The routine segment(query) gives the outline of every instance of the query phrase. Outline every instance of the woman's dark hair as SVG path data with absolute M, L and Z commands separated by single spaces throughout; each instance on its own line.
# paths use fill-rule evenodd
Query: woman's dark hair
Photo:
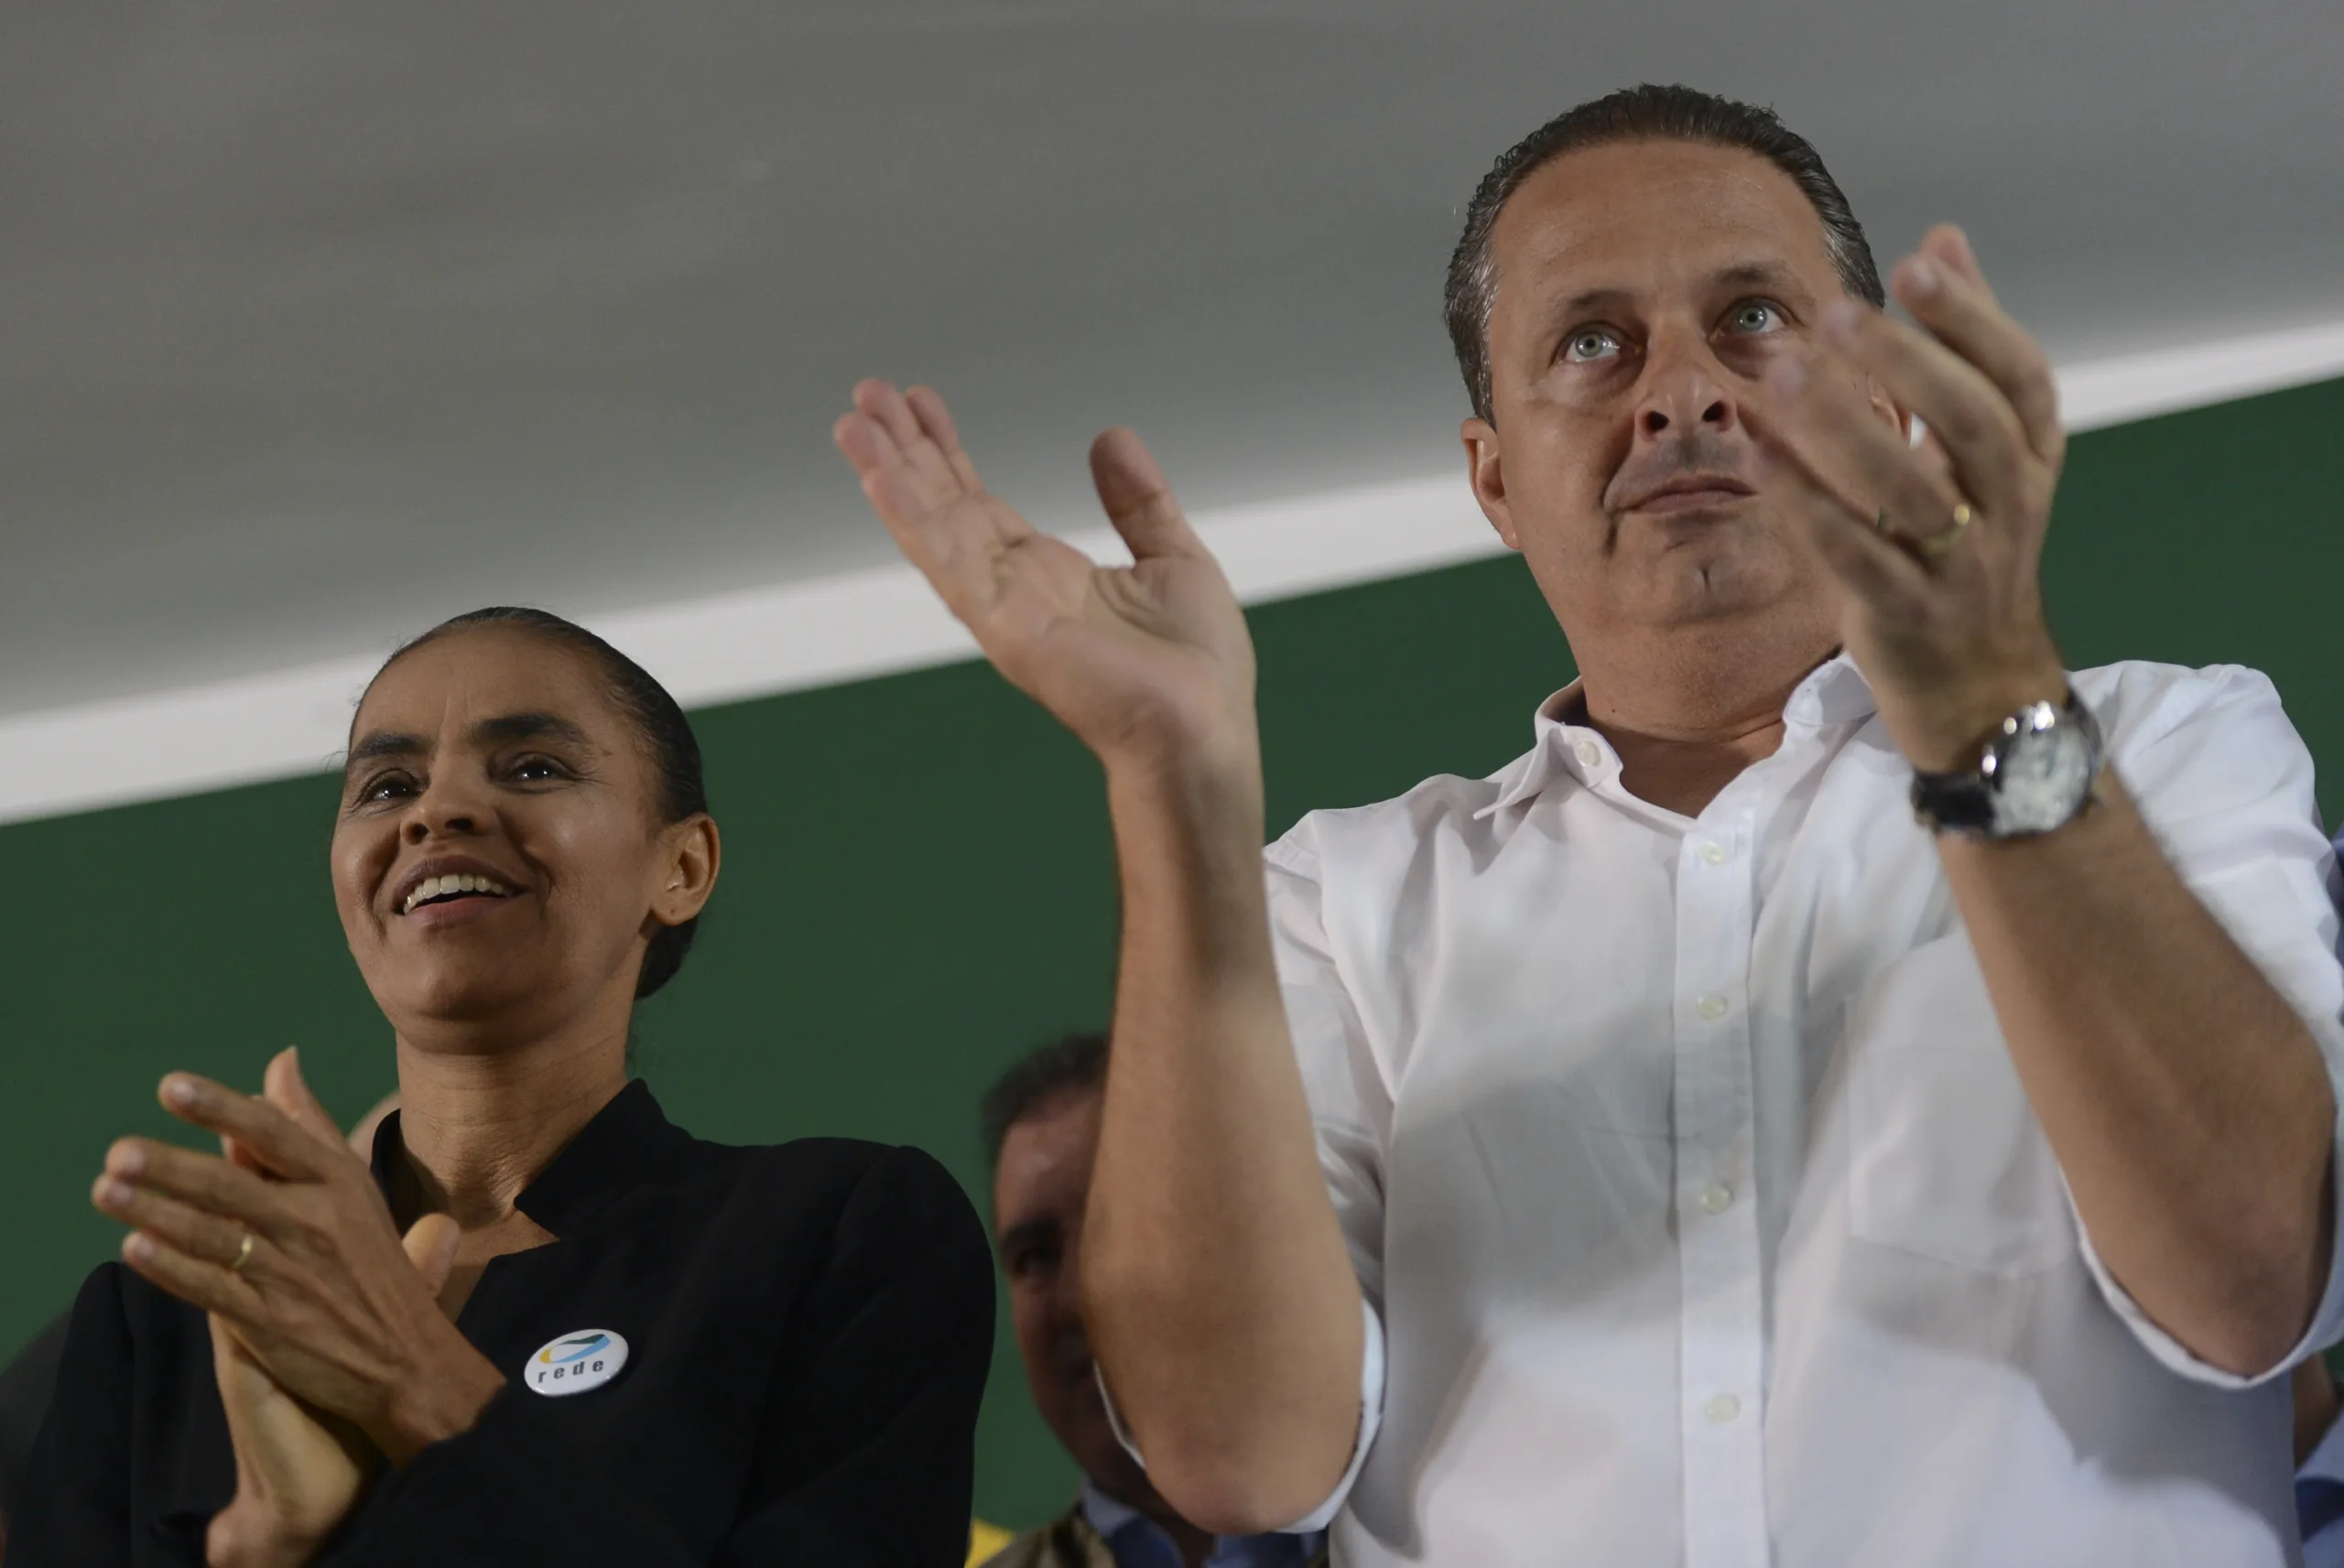
M 674 824 L 709 810 L 700 748 L 687 717 L 671 695 L 642 667 L 591 632 L 555 614 L 533 608 L 492 606 L 452 617 L 402 645 L 385 661 L 384 670 L 415 649 L 449 634 L 482 627 L 510 626 L 591 657 L 603 679 L 608 696 L 634 724 L 654 769 L 657 810 L 663 824 Z M 692 944 L 699 922 L 698 917 L 661 929 L 648 942 L 635 991 L 637 999 L 648 998 L 675 977 Z
M 1500 157 L 1473 194 L 1447 275 L 1444 300 L 1445 321 L 1474 412 L 1484 420 L 1493 419 L 1487 334 L 1496 283 L 1492 232 L 1505 202 L 1531 175 L 1568 151 L 1631 141 L 1677 140 L 1742 149 L 1764 158 L 1790 178 L 1818 213 L 1830 261 L 1846 293 L 1880 306 L 1885 296 L 1862 228 L 1812 145 L 1785 126 L 1773 111 L 1680 86 L 1644 84 L 1578 105 L 1537 128 Z

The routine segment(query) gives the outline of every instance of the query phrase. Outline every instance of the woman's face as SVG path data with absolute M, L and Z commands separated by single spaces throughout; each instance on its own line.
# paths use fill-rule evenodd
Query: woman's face
M 649 935 L 699 914 L 714 882 L 718 840 L 705 816 L 670 826 L 659 823 L 653 767 L 632 721 L 610 698 L 591 658 L 525 630 L 489 626 L 443 634 L 398 659 L 377 677 L 357 713 L 331 854 L 337 904 L 353 955 L 380 1008 L 409 1043 L 492 1045 L 548 1033 L 603 1009 L 624 1020 Z

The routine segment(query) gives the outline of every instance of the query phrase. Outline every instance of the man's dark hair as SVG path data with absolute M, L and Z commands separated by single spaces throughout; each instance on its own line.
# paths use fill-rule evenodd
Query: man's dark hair
M 410 652 L 446 635 L 480 627 L 511 626 L 588 656 L 595 664 L 612 700 L 633 724 L 653 766 L 657 795 L 655 805 L 662 823 L 674 824 L 709 810 L 700 748 L 685 713 L 668 692 L 642 667 L 591 632 L 551 612 L 526 607 L 492 606 L 458 615 L 420 634 L 394 652 L 382 667 L 385 671 Z M 676 925 L 663 927 L 649 940 L 635 991 L 637 1000 L 651 996 L 677 974 L 692 944 L 699 922 L 698 916 Z
M 1487 332 L 1496 283 L 1492 232 L 1506 201 L 1533 173 L 1564 153 L 1599 146 L 1646 140 L 1677 140 L 1742 148 L 1763 157 L 1789 177 L 1812 204 L 1823 225 L 1827 252 L 1846 292 L 1879 306 L 1885 297 L 1867 240 L 1843 193 L 1809 142 L 1786 128 L 1773 111 L 1677 85 L 1644 84 L 1580 104 L 1547 122 L 1503 154 L 1481 182 L 1468 207 L 1462 233 L 1448 267 L 1444 304 L 1446 322 L 1475 414 L 1486 420 L 1493 418 Z
M 1093 1090 L 1102 1086 L 1108 1059 L 1108 1037 L 1100 1033 L 1074 1033 L 1033 1050 L 1015 1063 L 986 1090 L 979 1104 L 980 1130 L 989 1168 L 996 1166 L 1009 1130 L 1044 1102 L 1064 1092 Z

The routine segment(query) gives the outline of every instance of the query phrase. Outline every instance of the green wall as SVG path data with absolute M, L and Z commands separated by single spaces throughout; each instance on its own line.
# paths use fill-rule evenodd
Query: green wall
M 919 1143 L 944 1157 L 983 1203 L 971 1106 L 989 1076 L 1028 1044 L 1106 1016 L 1114 903 L 1097 769 L 1078 748 L 982 666 L 961 665 L 707 710 L 697 717 L 728 852 L 725 881 L 685 976 L 642 1017 L 643 1067 L 673 1117 L 704 1136 L 746 1142 L 822 1130 Z M 84 1201 L 104 1145 L 119 1132 L 171 1130 L 151 1098 L 159 1074 L 179 1065 L 244 1082 L 285 1043 L 298 1043 L 328 1104 L 352 1117 L 392 1082 L 387 1036 L 343 952 L 324 876 L 333 785 L 314 778 L 0 829 L 0 1189 L 10 1195 L 0 1283 L 0 1354 L 62 1307 L 116 1237 Z M 2256 665 L 2271 673 L 2322 762 L 2344 765 L 2344 671 L 2332 606 L 2343 577 L 2344 381 L 2089 435 L 2076 441 L 2046 565 L 2053 611 L 2071 664 L 2130 656 Z M 1485 773 L 1525 747 L 1532 706 L 1571 675 L 1567 651 L 1520 565 L 1509 557 L 1257 610 L 1273 827 L 1311 806 L 1379 799 L 1433 772 Z M 1004 1324 L 981 1439 L 980 1509 L 997 1521 L 1033 1523 L 1062 1505 L 1074 1478 L 1029 1408 Z M 2332 773 L 2322 784 L 2330 820 L 2344 804 Z

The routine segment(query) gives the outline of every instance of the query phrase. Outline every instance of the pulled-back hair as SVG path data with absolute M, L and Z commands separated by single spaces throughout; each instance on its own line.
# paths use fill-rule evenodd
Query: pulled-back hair
M 596 634 L 559 616 L 532 607 L 492 606 L 452 617 L 402 645 L 383 664 L 385 670 L 412 651 L 451 633 L 484 627 L 511 627 L 589 656 L 601 676 L 608 697 L 633 724 L 654 771 L 656 810 L 662 824 L 674 824 L 709 810 L 700 751 L 686 715 L 669 693 L 643 668 Z M 678 925 L 661 927 L 648 942 L 635 992 L 637 1000 L 651 996 L 677 974 L 692 944 L 699 923 L 697 916 Z
M 1103 1084 L 1109 1052 L 1107 1036 L 1098 1033 L 1070 1034 L 1033 1050 L 1012 1065 L 985 1092 L 979 1105 L 980 1132 L 989 1166 L 996 1166 L 1009 1130 L 1046 1101 L 1067 1090 L 1092 1090 Z
M 1566 152 L 1601 146 L 1645 140 L 1676 140 L 1739 148 L 1759 155 L 1788 176 L 1813 206 L 1823 226 L 1826 251 L 1847 293 L 1881 306 L 1885 295 L 1867 240 L 1843 193 L 1811 145 L 1784 125 L 1773 111 L 1677 85 L 1644 84 L 1580 104 L 1547 122 L 1503 153 L 1480 183 L 1467 209 L 1463 231 L 1448 268 L 1444 301 L 1446 323 L 1474 412 L 1484 420 L 1493 419 L 1487 331 L 1497 283 L 1492 232 L 1507 200 L 1532 174 Z

